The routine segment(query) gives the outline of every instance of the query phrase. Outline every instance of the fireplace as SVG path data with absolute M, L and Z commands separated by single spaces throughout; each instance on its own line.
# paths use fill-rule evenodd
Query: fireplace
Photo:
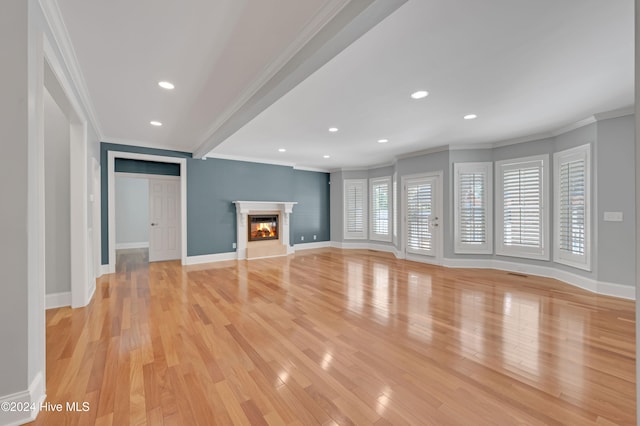
M 279 215 L 276 214 L 268 215 L 261 214 L 263 215 L 248 215 L 248 241 L 277 240 L 279 237 L 278 229 L 279 221 Z
M 270 201 L 233 201 L 236 207 L 237 221 L 237 259 L 253 259 L 277 256 L 285 256 L 294 251 L 290 244 L 290 216 L 294 206 L 298 202 Z M 269 226 L 269 230 L 265 232 L 265 225 Z M 258 238 L 252 238 L 252 233 Z M 258 229 L 262 229 L 260 233 L 257 233 Z

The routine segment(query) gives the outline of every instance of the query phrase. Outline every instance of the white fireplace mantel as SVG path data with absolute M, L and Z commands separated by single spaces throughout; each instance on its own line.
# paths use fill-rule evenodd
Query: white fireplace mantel
M 290 231 L 289 217 L 292 212 L 294 206 L 298 202 L 268 201 L 233 201 L 236 207 L 237 219 L 237 259 L 245 259 L 247 251 L 247 239 L 248 231 L 247 216 L 255 212 L 274 211 L 280 211 L 282 219 L 280 227 L 280 240 L 281 244 L 287 247 L 287 254 L 289 251 L 289 239 Z

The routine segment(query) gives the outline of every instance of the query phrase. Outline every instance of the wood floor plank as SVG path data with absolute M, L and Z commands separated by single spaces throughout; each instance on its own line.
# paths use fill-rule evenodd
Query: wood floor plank
M 33 425 L 104 425 L 265 424 L 269 425 L 356 424 L 506 424 L 635 425 L 635 311 L 634 302 L 596 295 L 548 278 L 512 275 L 498 270 L 452 269 L 400 260 L 384 253 L 362 250 L 316 249 L 281 258 L 234 261 L 184 267 L 177 261 L 148 263 L 146 250 L 118 251 L 117 273 L 100 277 L 93 300 L 87 308 L 47 310 L 47 401 L 53 403 L 88 402 L 89 412 L 41 412 Z

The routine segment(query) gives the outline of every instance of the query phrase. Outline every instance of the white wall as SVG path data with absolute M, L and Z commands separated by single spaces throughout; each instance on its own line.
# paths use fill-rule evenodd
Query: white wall
M 2 348 L 0 352 L 0 397 L 26 390 L 30 383 L 28 371 L 28 326 L 29 322 L 28 289 L 29 274 L 28 265 L 28 193 L 28 146 L 29 119 L 28 114 L 28 35 L 27 26 L 28 4 L 22 0 L 3 0 L 0 18 L 0 78 L 5 82 L 0 99 L 0 139 L 2 143 L 2 154 L 0 158 L 0 194 L 2 198 L 0 205 L 0 269 L 2 273 L 2 284 L 0 288 L 0 340 Z
M 62 293 L 71 291 L 70 226 L 70 161 L 69 154 L 70 133 L 69 122 L 49 92 L 44 90 L 44 116 L 45 172 L 45 227 L 46 231 L 45 240 L 46 244 L 45 255 L 46 262 L 45 266 L 46 294 Z
M 144 247 L 144 244 L 148 245 L 149 239 L 148 189 L 149 183 L 148 179 L 122 176 L 116 175 L 115 194 L 116 238 L 116 248 L 123 248 Z

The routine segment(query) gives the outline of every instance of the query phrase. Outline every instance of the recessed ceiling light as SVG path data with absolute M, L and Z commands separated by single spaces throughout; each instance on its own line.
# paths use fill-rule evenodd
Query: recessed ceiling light
M 278 151 L 281 152 L 286 152 L 286 149 L 284 148 L 279 148 Z
M 470 120 L 478 118 L 476 114 L 469 114 L 462 117 L 466 120 Z
M 376 142 L 383 144 L 381 143 L 386 143 L 390 140 L 386 139 L 380 139 Z
M 327 130 L 330 132 L 337 132 L 339 129 L 335 127 L 331 127 Z
M 162 81 L 158 82 L 158 85 L 163 88 L 169 90 L 171 90 L 175 88 L 174 84 L 171 83 L 167 81 Z
M 428 96 L 428 92 L 423 90 L 419 90 L 421 91 L 417 91 L 411 94 L 411 98 L 416 99 L 420 99 L 424 98 Z
M 158 121 L 150 121 L 150 124 L 154 126 L 162 126 L 162 123 Z
M 330 155 L 325 155 L 322 157 L 326 159 L 330 158 Z

